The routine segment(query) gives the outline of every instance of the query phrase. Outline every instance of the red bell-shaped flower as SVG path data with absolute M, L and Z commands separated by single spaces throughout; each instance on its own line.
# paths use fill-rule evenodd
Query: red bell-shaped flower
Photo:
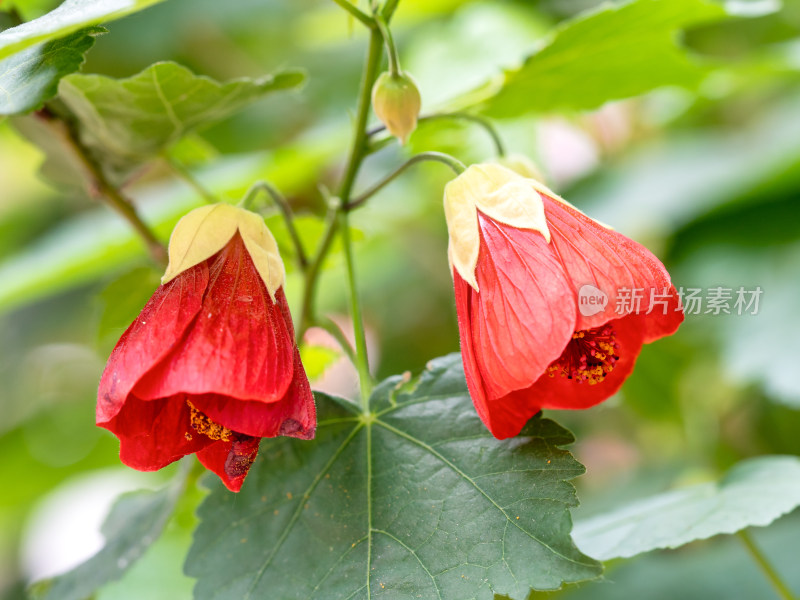
M 169 244 L 170 263 L 162 283 L 114 348 L 100 382 L 96 415 L 97 424 L 113 432 L 121 440 L 120 457 L 124 464 L 139 470 L 157 470 L 187 454 L 196 453 L 203 464 L 218 475 L 231 491 L 238 491 L 257 453 L 260 438 L 282 435 L 306 439 L 314 437 L 316 422 L 314 401 L 295 341 L 292 322 L 283 288 L 284 270 L 275 241 L 259 215 L 220 203 L 191 211 L 176 226 Z
M 473 165 L 446 186 L 444 201 L 450 239 L 449 254 L 453 274 L 463 362 L 470 393 L 480 417 L 496 438 L 514 437 L 531 417 L 542 409 L 582 409 L 596 405 L 615 393 L 630 373 L 643 344 L 674 333 L 684 318 L 680 300 L 662 263 L 643 246 L 593 220 L 533 179 L 525 178 L 497 164 Z

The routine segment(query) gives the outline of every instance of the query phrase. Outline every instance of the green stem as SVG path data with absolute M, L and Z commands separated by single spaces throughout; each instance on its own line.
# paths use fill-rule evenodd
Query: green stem
M 369 28 L 373 28 L 375 24 L 372 18 L 347 0 L 333 0 L 335 3 Z
M 373 29 L 370 36 L 369 45 L 360 88 L 353 139 L 347 165 L 339 193 L 340 202 L 336 209 L 338 216 L 336 221 L 341 229 L 346 261 L 351 300 L 351 317 L 353 321 L 361 394 L 362 405 L 364 412 L 368 412 L 372 382 L 369 370 L 369 365 L 363 321 L 356 283 L 354 264 L 348 217 L 343 207 L 349 204 L 354 183 L 367 149 L 367 122 L 369 115 L 371 100 L 371 89 L 377 76 L 380 65 L 383 38 L 379 31 Z
M 387 0 L 383 8 L 382 13 L 383 18 L 388 22 L 390 21 L 397 7 L 399 0 Z
M 335 238 L 338 226 L 337 213 L 338 208 L 330 207 L 328 213 L 325 232 L 316 254 L 306 270 L 304 293 L 301 309 L 300 325 L 297 329 L 297 339 L 301 341 L 307 329 L 313 325 L 316 321 L 314 314 L 314 301 L 320 273 L 325 260 Z
M 784 600 L 796 600 L 796 598 L 790 589 L 767 558 L 757 546 L 747 530 L 740 530 L 737 535 L 754 560 L 756 564 L 773 587 L 778 596 Z
M 371 90 L 379 70 L 382 54 L 383 37 L 374 25 L 374 20 L 368 19 L 372 23 L 367 54 L 360 86 L 353 137 L 338 197 L 329 199 L 329 208 L 326 231 L 316 253 L 305 274 L 305 287 L 301 310 L 300 325 L 297 338 L 301 340 L 306 330 L 316 322 L 314 307 L 315 297 L 322 266 L 329 252 L 337 232 L 340 228 L 344 230 L 342 237 L 345 249 L 351 300 L 351 307 L 356 345 L 356 359 L 360 382 L 362 405 L 367 410 L 372 384 L 368 366 L 368 360 L 363 323 L 356 286 L 349 225 L 343 206 L 349 202 L 353 187 L 363 159 L 368 153 L 368 137 L 366 128 L 371 104 Z
M 399 59 L 399 54 L 395 45 L 393 37 L 389 28 L 386 22 L 382 16 L 376 14 L 375 22 L 383 38 L 389 61 L 390 72 L 392 77 L 398 77 L 401 75 L 401 71 Z
M 289 203 L 276 187 L 268 182 L 264 181 L 258 181 L 251 186 L 240 203 L 244 209 L 249 209 L 259 192 L 263 191 L 270 197 L 282 216 L 296 252 L 297 260 L 301 270 L 305 271 L 309 267 L 309 262 L 299 234 L 294 223 L 294 214 Z
M 369 47 L 359 92 L 359 98 L 354 129 L 354 135 L 343 180 L 339 192 L 339 197 L 343 204 L 347 204 L 357 175 L 366 152 L 368 138 L 366 128 L 371 102 L 371 90 L 377 75 L 380 64 L 381 55 L 382 39 L 380 32 L 373 30 L 370 36 Z
M 125 219 L 144 242 L 154 261 L 160 265 L 166 266 L 168 254 L 165 248 L 146 223 L 142 220 L 131 201 L 127 198 L 108 180 L 99 164 L 94 159 L 78 138 L 77 132 L 64 121 L 45 108 L 37 113 L 39 117 L 50 123 L 61 135 L 64 141 L 84 168 L 87 175 L 92 185 L 107 204 Z
M 369 412 L 369 400 L 372 389 L 372 378 L 369 370 L 368 355 L 363 317 L 359 300 L 349 223 L 347 211 L 341 210 L 338 215 L 345 257 L 348 282 L 350 293 L 351 314 L 354 332 L 356 352 L 356 367 L 358 372 L 361 395 L 361 401 L 362 409 L 365 414 Z
M 358 362 L 357 361 L 356 353 L 351 344 L 337 324 L 329 318 L 325 317 L 314 324 L 327 332 L 334 338 L 353 365 L 357 367 Z
M 417 154 L 413 156 L 391 173 L 357 197 L 353 198 L 345 207 L 348 212 L 364 204 L 367 200 L 386 186 L 399 176 L 410 167 L 421 162 L 439 162 L 444 164 L 451 168 L 457 175 L 463 173 L 466 168 L 462 162 L 451 156 L 443 153 L 430 151 Z
M 164 154 L 163 157 L 166 163 L 174 174 L 182 180 L 209 204 L 214 204 L 219 202 L 217 197 L 200 183 L 188 169 L 174 157 Z
M 499 133 L 490 120 L 484 117 L 470 113 L 464 112 L 453 112 L 449 113 L 436 113 L 419 117 L 418 122 L 422 122 L 443 119 L 462 120 L 472 122 L 482 127 L 490 136 L 495 147 L 498 156 L 505 156 L 506 152 L 505 145 Z M 380 125 L 370 130 L 367 134 L 371 137 L 385 130 L 385 125 Z M 378 140 L 372 144 L 375 149 L 380 149 L 383 145 L 384 140 Z M 392 141 L 394 137 L 388 137 L 385 141 Z

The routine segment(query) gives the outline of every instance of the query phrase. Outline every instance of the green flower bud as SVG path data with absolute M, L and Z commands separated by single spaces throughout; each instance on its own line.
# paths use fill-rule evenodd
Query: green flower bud
M 421 106 L 421 98 L 417 87 L 410 75 L 404 73 L 394 76 L 388 72 L 384 72 L 377 79 L 372 90 L 372 104 L 374 112 L 392 135 L 396 137 L 404 144 L 417 125 L 417 121 Z

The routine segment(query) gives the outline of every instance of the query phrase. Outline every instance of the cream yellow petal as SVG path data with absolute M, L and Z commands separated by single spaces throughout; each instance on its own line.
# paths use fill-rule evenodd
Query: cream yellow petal
M 275 293 L 283 285 L 285 278 L 285 270 L 283 262 L 280 256 L 276 240 L 266 226 L 262 217 L 248 211 L 242 211 L 244 214 L 239 225 L 239 230 L 247 250 L 251 257 L 258 272 L 265 284 L 272 300 L 275 302 Z
M 550 234 L 546 221 L 543 202 L 539 193 L 533 185 L 533 180 L 521 178 L 517 180 L 510 181 L 491 194 L 481 199 L 477 206 L 480 211 L 494 220 L 518 229 L 525 229 L 539 231 L 550 243 Z
M 193 210 L 179 220 L 171 235 L 168 249 L 169 263 L 161 284 L 167 283 L 181 273 L 214 255 L 228 243 L 238 229 L 238 216 L 234 207 L 224 204 L 213 204 Z
M 477 216 L 478 210 L 494 220 L 516 228 L 539 231 L 549 243 L 550 237 L 545 218 L 542 200 L 531 180 L 523 177 L 506 168 L 496 164 L 481 164 L 472 166 L 445 186 L 444 205 L 450 240 L 448 252 L 450 262 L 462 278 L 477 291 L 479 291 L 475 273 L 480 250 L 480 239 Z
M 477 219 L 477 211 L 474 199 L 471 195 L 470 187 L 460 176 L 445 185 L 444 198 L 444 209 L 449 235 L 448 257 L 451 265 L 467 283 L 477 291 L 478 286 L 475 276 L 475 268 L 477 264 L 480 242 Z
M 273 301 L 277 290 L 284 283 L 284 266 L 279 254 L 276 241 L 260 216 L 247 210 L 225 204 L 215 204 L 196 209 L 187 214 L 178 222 L 171 236 L 169 246 L 169 264 L 162 280 L 162 284 L 170 281 L 181 273 L 211 257 L 222 249 L 239 230 L 246 248 Z

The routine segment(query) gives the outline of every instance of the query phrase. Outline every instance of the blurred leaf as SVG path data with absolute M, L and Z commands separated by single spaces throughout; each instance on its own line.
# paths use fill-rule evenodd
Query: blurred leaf
M 144 255 L 142 242 L 131 232 L 123 220 L 110 212 L 103 211 L 89 212 L 63 223 L 40 240 L 0 264 L 0 311 L 31 301 L 36 298 L 95 280 L 116 268 Z M 193 198 L 178 199 L 172 204 L 163 204 L 144 211 L 146 221 L 155 226 L 160 238 L 166 239 L 173 225 L 186 212 L 200 202 Z
M 30 590 L 32 597 L 36 600 L 84 600 L 90 597 L 104 584 L 119 579 L 144 553 L 158 538 L 172 515 L 185 486 L 188 469 L 184 468 L 166 487 L 158 491 L 141 491 L 124 494 L 116 501 L 104 523 L 101 530 L 106 540 L 105 547 L 88 560 L 69 572 L 34 584 Z
M 236 497 L 216 485 L 198 512 L 201 519 L 185 568 L 187 573 L 198 578 L 195 597 L 366 598 L 491 598 L 494 591 L 525 599 L 531 587 L 553 589 L 565 582 L 597 578 L 602 567 L 576 550 L 571 538 L 569 509 L 578 503 L 569 480 L 581 474 L 584 468 L 560 447 L 573 441 L 571 434 L 550 420 L 533 418 L 518 438 L 496 441 L 478 419 L 466 388 L 460 355 L 451 355 L 431 362 L 412 393 L 396 389 L 406 381 L 398 375 L 383 382 L 371 397 L 371 416 L 362 416 L 351 402 L 318 395 L 319 425 L 314 442 L 280 438 L 262 441 L 261 453 L 242 490 Z
M 751 526 L 765 526 L 800 505 L 800 458 L 792 456 L 764 456 L 743 461 L 736 465 L 718 483 L 706 483 L 670 492 L 635 502 L 620 509 L 576 523 L 573 534 L 577 544 L 584 552 L 601 560 L 632 556 L 659 548 L 675 548 L 692 541 L 726 533 L 732 533 Z
M 37 113 L 29 115 L 14 117 L 9 121 L 14 129 L 26 140 L 37 147 L 44 155 L 44 160 L 39 170 L 40 177 L 49 183 L 65 191 L 84 191 L 86 187 L 85 167 L 68 147 L 62 136 L 62 131 L 54 128 L 51 122 Z
M 796 243 L 772 248 L 751 248 L 725 244 L 713 245 L 694 252 L 690 260 L 680 266 L 681 279 L 694 287 L 708 289 L 719 286 L 731 289 L 730 314 L 688 315 L 688 319 L 695 319 L 695 330 L 703 326 L 707 336 L 718 344 L 727 377 L 736 384 L 760 383 L 771 399 L 800 410 L 800 388 L 797 384 L 796 332 L 800 330 L 800 313 L 797 309 L 800 292 L 800 281 L 797 264 L 800 259 L 800 244 Z M 744 288 L 746 301 L 750 292 L 761 289 L 757 310 L 755 305 L 740 314 L 734 307 L 739 288 Z M 750 214 L 751 219 L 742 224 L 752 229 L 753 218 Z M 768 238 L 778 226 L 774 225 L 766 231 Z M 790 218 L 791 212 L 785 210 L 780 219 Z M 729 228 L 729 238 L 735 229 Z M 722 220 L 721 226 L 730 225 Z M 762 219 L 763 215 L 754 218 Z
M 499 117 L 512 117 L 535 111 L 580 110 L 595 108 L 608 101 L 638 95 L 657 87 L 668 85 L 694 86 L 702 80 L 706 70 L 687 56 L 677 42 L 676 32 L 694 24 L 725 18 L 727 13 L 721 5 L 707 0 L 635 0 L 624 4 L 607 5 L 580 16 L 557 29 L 551 40 L 541 49 L 527 58 L 521 67 L 506 71 L 497 81 L 493 81 L 458 101 L 470 103 L 481 100 L 482 110 Z
M 636 361 L 636 367 L 626 381 L 621 391 L 624 401 L 640 415 L 656 420 L 667 420 L 680 421 L 679 391 L 681 376 L 694 359 L 694 348 L 681 340 L 682 331 L 677 334 L 661 340 L 656 344 L 649 344 L 645 346 Z
M 191 532 L 183 530 L 171 531 L 169 526 L 165 532 L 133 567 L 119 580 L 101 588 L 93 600 L 151 600 L 191 600 L 194 581 L 182 573 L 182 564 L 191 542 Z
M 126 79 L 115 79 L 103 76 L 75 74 L 62 79 L 59 88 L 59 97 L 79 120 L 84 142 L 99 153 L 106 163 L 112 157 L 134 164 L 154 157 L 196 128 L 206 126 L 230 116 L 242 108 L 272 92 L 294 88 L 303 83 L 304 75 L 297 71 L 286 71 L 259 79 L 238 79 L 222 84 L 208 77 L 196 75 L 186 68 L 172 61 L 153 64 L 138 74 Z
M 316 345 L 311 345 L 303 344 L 300 348 L 301 357 L 304 368 L 309 379 L 312 382 L 321 377 L 328 368 L 341 357 L 341 353 L 334 349 Z
M 99 299 L 102 305 L 102 311 L 98 328 L 98 340 L 101 348 L 110 350 L 122 334 L 133 321 L 160 284 L 160 273 L 151 267 L 138 267 L 128 272 L 108 285 L 99 295 Z
M 84 61 L 84 55 L 94 44 L 95 36 L 106 31 L 100 27 L 92 27 L 78 31 L 66 37 L 37 45 L 17 53 L 10 57 L 0 61 L 0 115 L 9 115 L 29 112 L 38 108 L 57 93 L 58 83 L 62 77 L 78 70 Z
M 199 135 L 195 134 L 188 134 L 183 137 L 168 150 L 169 156 L 181 164 L 188 166 L 206 163 L 219 156 L 219 153 L 214 146 Z
M 65 0 L 59 7 L 41 17 L 0 33 L 0 60 L 37 44 L 61 38 L 84 28 L 114 20 L 144 9 L 163 0 Z
M 608 223 L 628 235 L 666 235 L 715 207 L 737 199 L 784 172 L 797 174 L 800 163 L 800 113 L 796 110 L 800 97 L 796 94 L 788 94 L 779 101 L 765 106 L 765 110 L 750 122 L 729 131 L 694 129 L 648 144 L 574 189 L 567 197 L 593 217 Z M 762 196 L 755 193 L 748 201 L 759 202 Z
M 645 598 L 649 600 L 708 600 L 713 599 L 746 600 L 778 598 L 770 584 L 741 543 L 734 536 L 722 536 L 701 544 L 695 544 L 676 551 L 661 551 L 643 555 L 608 567 L 606 581 L 575 587 L 557 596 L 565 600 L 612 600 Z M 797 567 L 797 546 L 800 535 L 800 512 L 796 511 L 765 529 L 754 529 L 750 533 L 777 571 L 796 592 L 800 590 L 800 571 Z M 538 600 L 547 596 L 536 594 L 529 600 Z
M 17 11 L 24 21 L 29 21 L 39 17 L 59 4 L 59 0 L 4 0 L 0 2 L 0 11 Z

